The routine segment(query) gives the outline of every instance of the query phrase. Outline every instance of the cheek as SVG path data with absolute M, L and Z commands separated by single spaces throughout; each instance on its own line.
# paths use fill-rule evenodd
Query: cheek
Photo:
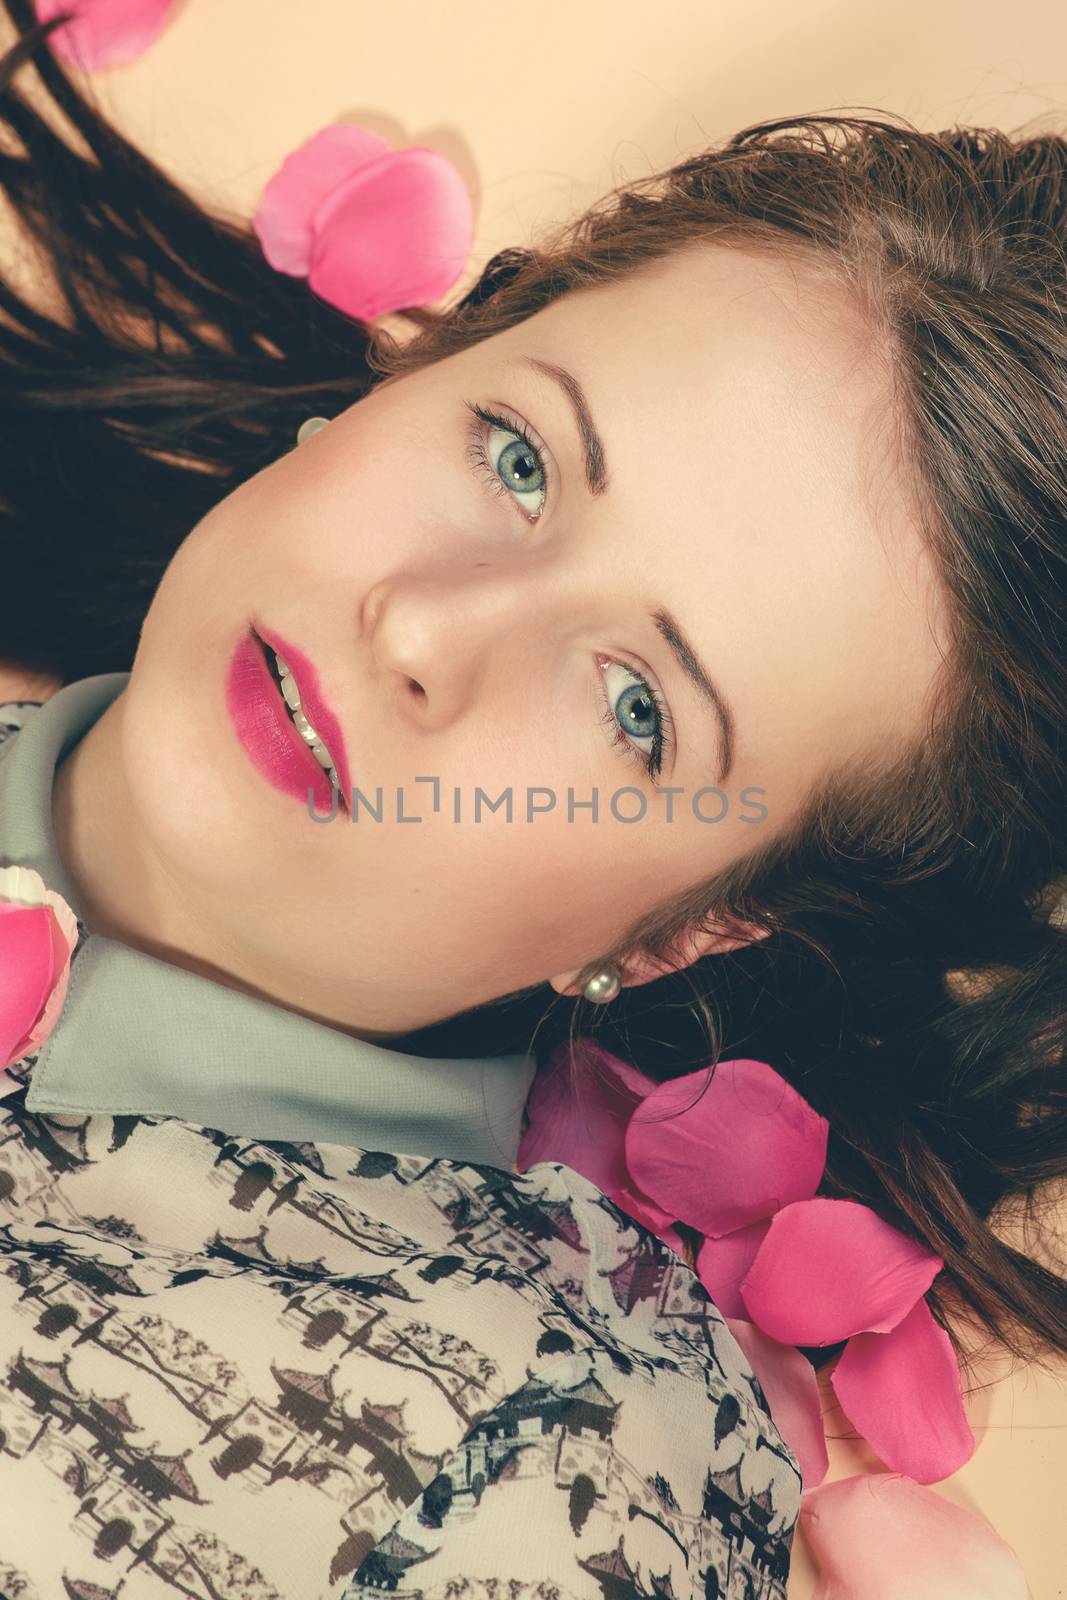
M 528 824 L 518 795 L 510 826 L 503 810 L 474 821 L 469 789 L 462 787 L 462 821 L 452 822 L 452 791 L 443 788 L 441 813 L 433 817 L 428 786 L 421 801 L 405 790 L 406 815 L 422 815 L 420 823 L 395 824 L 395 799 L 383 793 L 383 821 L 337 822 L 352 838 L 340 833 L 323 889 L 332 899 L 331 922 L 365 925 L 368 914 L 384 940 L 410 944 L 413 930 L 431 946 L 462 950 L 474 945 L 508 959 L 539 958 L 585 959 L 590 947 L 614 938 L 625 925 L 660 902 L 667 872 L 671 886 L 683 884 L 690 855 L 683 830 L 651 827 L 588 821 L 589 813 L 578 812 L 572 824 L 561 814 L 538 815 Z
M 326 430 L 238 490 L 248 492 L 240 503 L 234 497 L 227 531 L 229 547 L 271 587 L 280 577 L 289 582 L 306 573 L 312 595 L 319 595 L 324 580 L 341 584 L 357 563 L 362 529 L 375 527 L 373 511 L 359 475 L 337 449 L 326 447 Z

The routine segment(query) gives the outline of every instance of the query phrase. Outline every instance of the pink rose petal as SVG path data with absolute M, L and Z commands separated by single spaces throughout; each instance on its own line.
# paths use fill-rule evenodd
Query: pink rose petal
M 462 275 L 469 257 L 474 232 L 472 201 L 460 173 L 442 153 L 421 146 L 391 153 L 352 175 L 318 207 L 313 219 L 314 240 L 308 282 L 313 292 L 351 317 L 368 322 L 397 309 L 423 305 L 444 295 Z
M 966 1415 L 958 1364 L 950 1338 L 934 1319 L 925 1301 L 921 1299 L 899 1325 L 888 1333 L 867 1333 L 851 1337 L 832 1374 L 832 1386 L 849 1420 L 891 1470 L 905 1474 L 921 1483 L 938 1482 L 960 1469 L 974 1453 L 976 1442 Z
M 9 866 L 0 868 L 0 1070 L 39 1048 L 54 1026 L 66 994 L 71 956 L 78 940 L 78 920 L 62 896 L 48 888 L 39 873 L 29 867 Z
M 311 267 L 314 244 L 312 221 L 321 204 L 356 172 L 390 153 L 386 140 L 371 130 L 353 124 L 339 123 L 322 128 L 286 157 L 276 174 L 266 184 L 251 223 L 268 262 L 275 270 L 296 276 L 306 276 Z
M 825 1167 L 828 1125 L 775 1070 L 763 1062 L 741 1059 L 722 1062 L 658 1086 L 631 1121 L 626 1136 L 626 1160 L 637 1184 L 674 1216 L 716 1238 L 760 1220 L 793 1201 L 810 1198 L 815 1193 Z
M 571 1050 L 565 1042 L 557 1047 L 537 1074 L 527 1101 L 528 1126 L 518 1145 L 517 1169 L 521 1171 L 539 1162 L 557 1162 L 575 1170 L 629 1211 L 620 1194 L 633 1188 L 624 1155 L 624 1131 L 634 1109 L 657 1083 L 588 1039 L 576 1040 L 571 1064 Z M 660 1222 L 673 1222 L 673 1216 L 659 1212 Z
M 903 1320 L 942 1268 L 943 1261 L 912 1242 L 866 1206 L 854 1201 L 818 1198 L 787 1205 L 772 1218 L 770 1228 L 740 1289 L 749 1317 L 780 1343 L 813 1346 L 831 1344 L 863 1332 L 887 1332 Z
M 51 990 L 42 1012 L 20 1048 L 22 1056 L 37 1051 L 52 1032 L 65 1000 L 69 981 L 70 959 L 76 939 L 68 941 L 65 937 L 56 917 L 52 914 L 50 925 L 52 944 L 52 968 L 53 972 Z
M 902 1475 L 870 1474 L 835 1481 L 806 1493 L 801 1501 L 800 1526 L 822 1571 L 812 1600 L 1027 1600 L 1029 1592 L 1023 1570 L 1013 1551 L 985 1520 Z
M 656 1082 L 590 1040 L 576 1040 L 572 1058 L 567 1044 L 558 1045 L 536 1077 L 527 1104 L 528 1126 L 518 1146 L 516 1168 L 521 1171 L 541 1161 L 558 1162 L 585 1176 L 621 1210 L 664 1241 L 680 1258 L 685 1259 L 684 1243 L 673 1225 L 674 1218 L 632 1184 L 624 1159 L 623 1131 L 635 1106 L 656 1086 Z
M 718 1239 L 706 1237 L 697 1254 L 696 1268 L 698 1276 L 724 1318 L 747 1319 L 749 1314 L 740 1293 L 740 1284 L 747 1274 L 769 1228 L 769 1221 L 765 1220 L 727 1234 Z
M 163 30 L 172 0 L 36 0 L 36 19 L 43 23 L 67 11 L 77 12 L 75 19 L 54 31 L 47 42 L 57 56 L 80 71 L 95 72 L 131 61 L 144 53 Z
M 765 1394 L 774 1424 L 797 1461 L 805 1489 L 822 1482 L 828 1470 L 828 1458 L 817 1376 L 809 1361 L 794 1347 L 779 1344 L 748 1320 L 726 1317 L 727 1325 L 748 1361 Z
M 42 1015 L 56 976 L 56 964 L 52 913 L 47 906 L 27 907 L 3 902 L 0 906 L 0 1066 L 4 1069 L 28 1053 L 27 1041 L 31 1031 Z

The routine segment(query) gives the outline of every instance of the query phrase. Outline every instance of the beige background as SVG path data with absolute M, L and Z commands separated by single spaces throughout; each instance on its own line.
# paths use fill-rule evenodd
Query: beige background
M 477 229 L 470 271 L 452 293 L 457 295 L 493 251 L 536 238 L 539 229 L 591 202 L 607 188 L 672 163 L 756 119 L 812 111 L 889 111 L 927 128 L 986 123 L 1032 131 L 1067 131 L 1067 7 L 1028 0 L 1005 7 L 994 0 L 898 0 L 894 7 L 812 0 L 802 10 L 775 0 L 731 6 L 694 0 L 566 0 L 515 7 L 458 0 L 370 5 L 344 0 L 179 0 L 165 34 L 140 61 L 96 77 L 105 108 L 119 127 L 200 198 L 250 216 L 263 186 L 292 148 L 329 122 L 345 118 L 374 129 L 395 146 L 426 143 L 450 156 L 474 196 Z M 1030 1370 L 1005 1377 L 973 1403 L 973 1419 L 981 1444 L 971 1464 L 938 1491 L 988 1517 L 1023 1560 L 1034 1600 L 1060 1600 L 1067 1592 L 1067 1380 Z M 798 1537 L 789 1600 L 809 1600 L 814 1584 L 809 1558 Z M 873 1458 L 844 1443 L 833 1445 L 831 1478 L 860 1470 Z M 11 271 L 20 250 L 9 224 L 0 236 Z M 0 699 L 23 688 L 0 667 Z

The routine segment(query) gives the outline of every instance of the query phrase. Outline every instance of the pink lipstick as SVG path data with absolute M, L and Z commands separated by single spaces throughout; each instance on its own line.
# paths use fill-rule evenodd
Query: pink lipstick
M 298 718 L 305 729 L 309 726 L 334 762 L 339 809 L 347 811 L 347 795 L 351 793 L 348 761 L 339 722 L 323 698 L 314 665 L 299 649 L 256 622 L 238 641 L 230 659 L 226 684 L 226 704 L 237 735 L 255 767 L 273 786 L 306 804 L 310 788 L 317 813 L 332 810 L 334 789 L 328 772 L 316 757 L 309 742 L 293 720 L 293 708 L 283 693 L 277 669 L 268 651 L 284 660 L 299 699 Z

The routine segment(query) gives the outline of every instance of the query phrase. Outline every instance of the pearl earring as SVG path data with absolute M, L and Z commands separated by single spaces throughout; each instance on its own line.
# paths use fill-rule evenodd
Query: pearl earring
M 599 1004 L 608 1003 L 618 995 L 621 989 L 621 973 L 614 964 L 608 963 L 587 980 L 583 988 L 583 995 L 590 1002 Z
M 312 416 L 303 422 L 297 432 L 297 445 L 301 444 L 315 433 L 328 426 L 330 419 L 322 417 Z

